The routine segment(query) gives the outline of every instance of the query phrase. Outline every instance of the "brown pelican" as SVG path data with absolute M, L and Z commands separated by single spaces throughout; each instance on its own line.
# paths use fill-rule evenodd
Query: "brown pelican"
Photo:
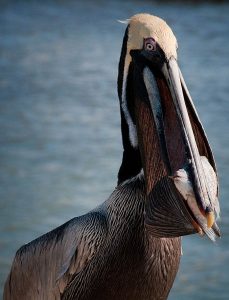
M 204 131 L 177 63 L 177 44 L 175 36 L 169 26 L 160 18 L 146 14 L 137 14 L 130 19 L 124 36 L 119 65 L 118 86 L 121 115 L 121 126 L 123 142 L 123 159 L 118 175 L 118 185 L 107 201 L 87 214 L 73 219 L 50 232 L 23 246 L 17 252 L 11 270 L 5 285 L 4 299 L 38 299 L 123 300 L 133 300 L 166 299 L 171 288 L 178 269 L 181 252 L 181 236 L 198 232 L 206 234 L 213 240 L 219 231 L 214 218 L 219 211 L 217 174 L 214 159 Z

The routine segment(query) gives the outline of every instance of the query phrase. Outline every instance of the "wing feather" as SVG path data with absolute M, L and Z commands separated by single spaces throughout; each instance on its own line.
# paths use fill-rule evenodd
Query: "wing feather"
M 91 212 L 89 214 L 73 219 L 52 231 L 29 243 L 21 247 L 17 252 L 9 275 L 5 285 L 4 294 L 4 300 L 8 300 L 31 299 L 35 300 L 40 299 L 60 299 L 61 295 L 74 276 L 78 273 L 82 271 L 99 250 L 99 248 L 106 237 L 107 229 L 106 217 L 100 212 Z

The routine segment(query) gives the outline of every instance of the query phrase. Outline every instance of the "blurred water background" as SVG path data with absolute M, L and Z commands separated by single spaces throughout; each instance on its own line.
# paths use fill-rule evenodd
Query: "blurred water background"
M 84 213 L 105 200 L 114 189 L 122 154 L 119 108 L 116 87 L 117 68 L 125 25 L 118 23 L 118 19 L 124 20 L 136 13 L 145 12 L 161 16 L 172 26 L 179 43 L 179 62 L 214 151 L 220 177 L 220 197 L 222 213 L 221 227 L 223 237 L 214 245 L 208 240 L 193 236 L 183 238 L 183 255 L 179 273 L 169 298 L 171 300 L 195 299 L 202 300 L 229 299 L 229 189 L 228 185 L 229 163 L 229 140 L 228 136 L 229 108 L 228 102 L 229 86 L 229 70 L 228 66 L 229 46 L 229 3 L 170 2 L 140 1 L 54 1 L 0 1 L 0 8 L 0 205 L 0 284 L 2 288 L 16 250 L 23 244 L 63 223 L 73 217 Z

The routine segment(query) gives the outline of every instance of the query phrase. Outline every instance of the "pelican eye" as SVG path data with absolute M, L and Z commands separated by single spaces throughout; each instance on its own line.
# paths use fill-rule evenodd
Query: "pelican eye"
M 155 51 L 156 49 L 156 41 L 152 38 L 145 38 L 144 41 L 144 50 L 151 51 Z

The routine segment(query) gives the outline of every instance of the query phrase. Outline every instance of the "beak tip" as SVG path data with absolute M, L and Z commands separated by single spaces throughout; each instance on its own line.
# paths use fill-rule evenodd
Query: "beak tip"
M 211 211 L 206 213 L 207 223 L 207 227 L 210 228 L 212 227 L 215 221 L 215 218 L 214 213 L 215 212 Z

